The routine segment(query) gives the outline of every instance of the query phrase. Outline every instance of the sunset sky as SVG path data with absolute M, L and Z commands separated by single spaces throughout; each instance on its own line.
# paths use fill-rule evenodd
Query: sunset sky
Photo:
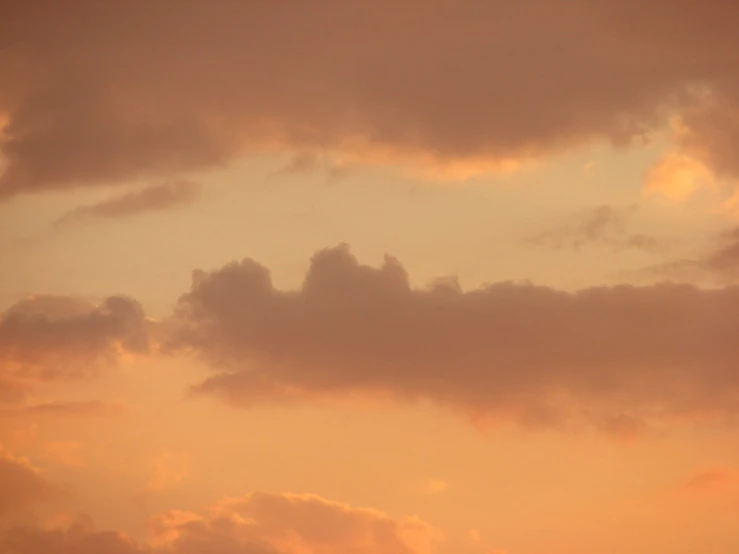
M 0 554 L 737 554 L 739 541 L 739 1 L 717 0 L 8 0 L 0 2 Z

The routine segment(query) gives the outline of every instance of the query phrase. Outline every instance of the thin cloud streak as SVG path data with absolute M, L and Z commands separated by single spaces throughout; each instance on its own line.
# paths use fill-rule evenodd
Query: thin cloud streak
M 638 210 L 638 205 L 634 205 L 622 207 L 618 206 L 601 205 L 572 217 L 572 222 L 547 230 L 525 241 L 530 244 L 558 249 L 570 249 L 579 250 L 587 246 L 606 246 L 616 250 L 627 250 L 632 249 L 650 252 L 657 252 L 665 248 L 664 241 L 644 233 L 632 233 L 628 228 L 630 221 Z
M 140 190 L 112 197 L 97 203 L 79 207 L 67 213 L 57 220 L 55 224 L 57 228 L 80 222 L 103 219 L 119 219 L 152 212 L 162 211 L 192 203 L 198 198 L 201 190 L 201 185 L 192 181 L 178 180 L 150 186 Z

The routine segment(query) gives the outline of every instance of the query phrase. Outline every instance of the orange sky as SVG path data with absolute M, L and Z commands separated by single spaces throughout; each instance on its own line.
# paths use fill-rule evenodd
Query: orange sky
M 0 7 L 0 536 L 0 554 L 734 554 L 739 546 L 739 451 L 737 446 L 739 275 L 739 165 L 734 151 L 739 138 L 739 6 L 723 0 L 620 1 L 374 0 L 124 2 L 30 0 Z

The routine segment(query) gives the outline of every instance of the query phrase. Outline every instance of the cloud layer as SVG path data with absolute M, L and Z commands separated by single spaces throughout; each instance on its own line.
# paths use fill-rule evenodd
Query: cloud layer
M 35 505 L 57 499 L 61 496 L 61 490 L 47 481 L 40 471 L 23 458 L 18 458 L 7 452 L 0 446 L 0 487 L 3 491 L 0 495 L 0 529 L 7 520 L 16 518 Z
M 86 0 L 67 6 L 43 0 L 7 5 L 0 26 L 4 42 L 0 65 L 4 85 L 0 97 L 0 111 L 8 120 L 1 136 L 7 170 L 0 180 L 0 196 L 71 186 L 128 181 L 142 177 L 169 176 L 222 164 L 240 153 L 283 147 L 305 151 L 331 149 L 365 161 L 459 163 L 472 169 L 560 151 L 599 138 L 622 144 L 665 125 L 668 117 L 679 113 L 684 127 L 677 139 L 677 149 L 708 164 L 717 174 L 735 176 L 739 170 L 733 148 L 738 134 L 739 84 L 735 70 L 739 57 L 739 9 L 726 0 L 659 0 L 654 2 L 565 0 L 554 5 L 543 0 L 503 1 L 381 0 L 369 4 L 329 0 L 292 4 L 248 2 L 166 1 L 134 5 L 124 1 L 98 2 Z
M 389 257 L 380 269 L 360 265 L 345 246 L 316 253 L 300 290 L 287 292 L 274 289 L 267 269 L 248 259 L 209 273 L 196 272 L 192 290 L 179 300 L 180 342 L 199 353 L 217 371 L 196 389 L 218 395 L 243 406 L 261 402 L 299 402 L 356 395 L 390 397 L 400 401 L 426 399 L 485 420 L 507 420 L 534 426 L 564 426 L 587 423 L 615 433 L 632 433 L 648 421 L 713 414 L 732 416 L 736 411 L 739 383 L 734 364 L 739 354 L 735 322 L 739 307 L 739 287 L 705 291 L 689 285 L 622 286 L 587 289 L 573 294 L 527 284 L 501 283 L 466 292 L 447 282 L 425 289 L 412 289 L 402 264 Z
M 172 511 L 151 518 L 149 544 L 138 544 L 123 533 L 96 531 L 90 520 L 80 519 L 67 528 L 45 529 L 30 527 L 17 527 L 0 534 L 0 547 L 10 554 L 46 554 L 52 552 L 71 554 L 298 554 L 308 552 L 316 554 L 429 554 L 433 543 L 440 538 L 439 532 L 427 524 L 415 518 L 393 519 L 379 511 L 355 507 L 327 500 L 315 495 L 255 493 L 241 498 L 226 499 L 203 514 Z
M 681 418 L 734 417 L 739 396 L 739 380 L 733 364 L 739 355 L 735 322 L 739 309 L 739 288 L 702 289 L 686 284 L 598 287 L 570 293 L 524 283 L 499 283 L 466 292 L 449 279 L 424 288 L 413 288 L 401 263 L 390 256 L 378 269 L 360 264 L 345 245 L 316 252 L 301 288 L 289 292 L 274 289 L 268 269 L 249 259 L 211 272 L 195 271 L 191 290 L 181 297 L 170 320 L 156 329 L 166 334 L 164 350 L 177 355 L 193 352 L 212 368 L 212 373 L 192 390 L 213 394 L 236 404 L 326 402 L 359 397 L 407 402 L 429 401 L 483 422 L 514 422 L 525 426 L 569 428 L 591 426 L 616 434 L 633 434 L 648 424 Z M 135 301 L 113 296 L 97 306 L 69 298 L 39 297 L 18 303 L 0 318 L 1 387 L 5 416 L 106 415 L 115 407 L 93 402 L 24 404 L 24 394 L 43 381 L 89 378 L 124 355 L 152 352 L 152 327 Z

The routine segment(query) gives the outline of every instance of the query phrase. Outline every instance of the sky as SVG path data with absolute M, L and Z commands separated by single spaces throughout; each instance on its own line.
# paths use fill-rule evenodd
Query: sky
M 721 0 L 518 0 L 310 0 L 29 1 L 0 4 L 0 554 L 711 554 L 735 554 L 739 541 L 739 166 L 734 148 L 739 141 L 739 4 Z

